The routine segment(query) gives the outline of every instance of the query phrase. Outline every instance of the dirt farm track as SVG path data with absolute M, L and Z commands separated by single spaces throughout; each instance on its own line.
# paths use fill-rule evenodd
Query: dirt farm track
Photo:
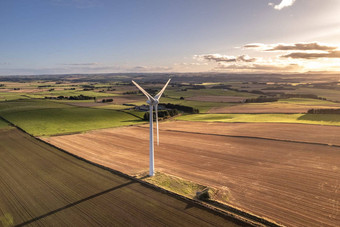
M 230 191 L 230 204 L 251 212 L 257 215 L 267 217 L 279 223 L 290 226 L 340 226 L 340 147 L 326 145 L 339 143 L 340 127 L 287 124 L 243 124 L 184 122 L 167 122 L 160 124 L 160 146 L 155 148 L 156 171 L 161 171 L 200 183 L 220 188 L 227 187 Z M 90 160 L 120 171 L 132 174 L 148 170 L 148 130 L 147 125 L 94 131 L 88 133 L 47 138 L 45 140 L 59 147 Z M 283 140 L 293 140 L 297 142 L 281 141 Z M 331 139 L 328 135 L 335 135 Z

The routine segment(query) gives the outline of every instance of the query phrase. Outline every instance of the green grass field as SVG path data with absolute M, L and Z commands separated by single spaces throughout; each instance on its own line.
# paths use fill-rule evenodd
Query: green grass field
M 329 107 L 336 106 L 340 106 L 340 104 L 331 101 L 316 99 L 298 98 L 291 98 L 289 99 L 281 99 L 276 102 L 272 102 L 275 103 L 289 104 L 302 105 L 307 105 L 324 106 L 331 106 Z
M 4 101 L 8 100 L 6 101 L 21 99 L 26 99 L 29 98 L 23 95 L 25 94 L 21 93 L 7 92 L 0 92 L 0 101 Z
M 193 107 L 199 109 L 200 113 L 205 113 L 213 107 L 223 107 L 236 105 L 235 103 L 231 103 L 213 102 L 193 101 L 176 99 L 175 99 L 174 99 L 166 97 L 165 98 L 161 98 L 160 102 L 163 103 L 167 103 L 178 104 Z
M 127 109 L 132 107 L 128 106 L 115 104 L 107 104 L 109 105 L 100 106 L 92 107 L 94 108 L 105 109 L 118 110 L 122 110 Z
M 55 108 L 53 109 L 62 108 L 70 108 L 70 106 L 65 104 L 44 100 L 32 100 L 26 99 L 28 100 L 16 100 L 4 102 L 0 102 L 0 115 L 2 114 L 19 112 L 31 110 L 42 109 L 48 109 Z
M 230 90 L 218 89 L 199 89 L 195 90 L 193 89 L 189 89 L 186 91 L 178 91 L 173 89 L 169 89 L 164 92 L 165 95 L 174 98 L 178 98 L 182 97 L 187 98 L 185 97 L 202 96 L 230 96 L 247 97 L 251 98 L 252 97 L 258 97 L 258 95 L 254 94 L 246 93 L 242 92 L 238 92 Z
M 98 98 L 102 97 L 117 96 L 117 94 L 108 93 L 102 92 L 89 91 L 77 90 L 57 90 L 53 91 L 50 92 L 46 91 L 45 91 L 33 93 L 24 93 L 27 97 L 36 98 L 52 97 L 61 96 L 77 96 L 81 95 L 94 97 L 98 97 Z
M 120 111 L 92 108 L 76 107 L 64 104 L 42 100 L 31 100 L 25 101 L 19 100 L 21 101 L 5 102 L 0 103 L 0 115 L 26 131 L 36 136 L 46 136 L 60 134 L 64 134 L 88 131 L 89 130 L 130 125 L 135 124 L 142 123 L 141 119 L 131 114 Z
M 0 120 L 0 129 L 7 128 L 10 126 L 6 123 L 8 122 L 6 122 L 1 119 Z
M 261 122 L 282 123 L 297 123 L 312 124 L 329 125 L 333 125 L 340 126 L 340 114 L 196 114 L 192 115 L 183 115 L 175 118 L 179 120 L 192 121 L 219 122 Z

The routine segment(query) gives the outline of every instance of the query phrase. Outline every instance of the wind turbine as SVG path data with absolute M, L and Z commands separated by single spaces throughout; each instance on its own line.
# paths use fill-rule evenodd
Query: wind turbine
M 150 131 L 149 160 L 149 174 L 150 176 L 154 176 L 154 152 L 153 131 L 153 108 L 155 108 L 156 116 L 155 115 L 156 119 L 157 141 L 157 145 L 159 145 L 159 138 L 158 117 L 158 104 L 161 97 L 171 79 L 169 79 L 162 89 L 157 95 L 153 97 L 140 86 L 134 81 L 132 79 L 132 83 L 148 98 L 147 103 L 149 106 L 149 119 L 150 127 L 149 131 Z

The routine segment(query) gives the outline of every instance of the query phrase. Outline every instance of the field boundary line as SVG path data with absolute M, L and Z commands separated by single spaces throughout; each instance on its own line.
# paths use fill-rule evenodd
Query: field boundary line
M 213 213 L 221 217 L 232 219 L 233 222 L 247 226 L 260 226 L 281 227 L 283 226 L 271 220 L 266 219 L 241 210 L 231 206 L 223 204 L 223 205 L 217 202 L 209 203 L 189 198 L 168 190 L 155 185 L 119 171 L 88 160 L 86 159 L 71 153 L 65 150 L 47 142 L 26 132 L 26 131 L 4 118 L 5 117 L 0 116 L 0 118 L 19 130 L 33 138 L 66 154 L 92 165 L 104 170 L 108 171 L 111 173 L 133 181 L 142 185 L 149 188 L 185 202 L 187 202 L 197 206 L 205 210 Z M 215 206 L 211 205 L 215 203 Z

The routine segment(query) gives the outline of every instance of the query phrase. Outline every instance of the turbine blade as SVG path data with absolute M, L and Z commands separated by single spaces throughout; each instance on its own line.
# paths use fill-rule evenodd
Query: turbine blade
M 141 91 L 142 91 L 143 94 L 150 100 L 154 100 L 154 98 L 140 86 L 134 81 L 132 79 L 132 83 Z
M 157 100 L 159 100 L 165 90 L 171 79 L 169 79 L 162 89 L 154 98 Z
M 159 133 L 158 118 L 158 104 L 155 105 L 156 117 L 156 123 L 157 137 L 157 144 L 159 147 Z

